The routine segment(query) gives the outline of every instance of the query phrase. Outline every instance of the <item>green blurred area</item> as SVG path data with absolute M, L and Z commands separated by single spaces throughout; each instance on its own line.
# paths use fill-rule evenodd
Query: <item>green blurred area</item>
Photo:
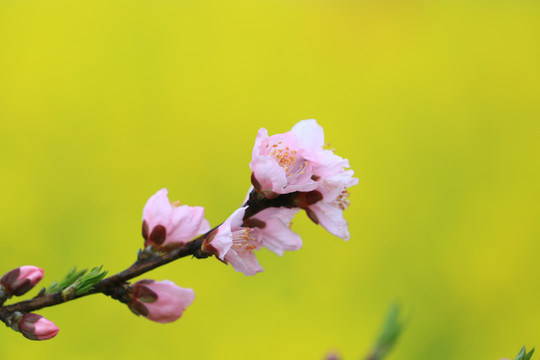
M 259 257 L 266 272 L 249 278 L 214 260 L 184 259 L 152 272 L 147 277 L 172 280 L 196 291 L 196 300 L 177 323 L 161 325 L 133 316 L 126 306 L 101 296 L 93 296 L 38 312 L 60 326 L 60 334 L 52 341 L 31 342 L 6 327 L 0 337 L 0 359 L 126 359 L 152 357 L 187 359 L 318 359 L 336 349 L 347 359 L 357 359 L 368 352 L 387 306 L 397 299 L 412 314 L 402 339 L 388 359 L 496 359 L 514 354 L 523 344 L 539 346 L 538 318 L 540 229 L 540 47 L 540 3 L 536 1 L 283 1 L 171 1 L 66 1 L 0 0 L 0 265 L 0 273 L 29 263 L 45 269 L 44 286 L 62 277 L 73 265 L 83 268 L 102 264 L 112 274 L 132 264 L 143 242 L 140 233 L 142 208 L 149 196 L 164 186 L 184 204 L 204 206 L 212 225 L 218 224 L 240 205 L 249 186 L 249 162 L 256 131 L 265 126 L 271 134 L 289 130 L 300 119 L 317 118 L 338 154 L 348 158 L 361 183 L 351 191 L 351 206 L 346 212 L 352 239 L 345 243 L 309 222 L 303 214 L 295 219 L 294 228 L 304 239 L 304 248 L 281 258 L 264 250 Z

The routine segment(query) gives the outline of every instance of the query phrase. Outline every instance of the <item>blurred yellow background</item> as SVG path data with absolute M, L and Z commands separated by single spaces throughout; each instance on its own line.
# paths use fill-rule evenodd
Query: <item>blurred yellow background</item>
M 539 307 L 540 195 L 540 46 L 540 2 L 529 0 L 458 1 L 246 0 L 216 1 L 172 0 L 142 1 L 0 0 L 0 273 L 28 263 L 45 268 L 44 286 L 63 276 L 71 266 L 90 267 L 101 264 L 113 274 L 132 264 L 143 241 L 140 234 L 142 206 L 159 188 L 168 187 L 172 199 L 204 207 L 213 226 L 222 221 L 240 205 L 250 184 L 248 163 L 257 129 L 265 126 L 271 134 L 287 131 L 300 119 L 317 118 L 337 154 L 348 158 L 361 183 L 351 191 L 351 206 L 346 212 L 352 239 L 346 243 L 309 222 L 303 213 L 295 219 L 294 229 L 304 238 L 304 248 L 281 258 L 264 250 L 258 256 L 266 272 L 249 278 L 214 260 L 184 259 L 154 271 L 145 277 L 170 280 L 196 291 L 196 300 L 179 321 L 165 326 L 132 315 L 126 306 L 98 295 L 39 311 L 62 329 L 54 341 L 32 342 L 5 327 L 0 336 L 0 359 L 123 359 L 146 358 L 195 359 L 322 359 L 330 350 L 338 350 L 347 359 L 358 359 L 369 351 L 388 305 L 399 299 L 411 320 L 391 359 L 495 359 L 514 356 L 522 345 L 540 346 Z

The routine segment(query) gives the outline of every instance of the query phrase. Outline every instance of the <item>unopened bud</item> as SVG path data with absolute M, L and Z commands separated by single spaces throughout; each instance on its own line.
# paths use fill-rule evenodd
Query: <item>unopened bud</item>
M 153 321 L 161 323 L 166 323 L 174 321 L 180 318 L 185 309 L 193 302 L 195 296 L 193 289 L 182 288 L 170 281 L 166 280 L 159 282 L 152 280 L 140 280 L 131 287 L 131 298 L 128 304 L 129 308 L 137 315 L 141 315 Z
M 29 313 L 22 316 L 17 326 L 18 330 L 27 338 L 31 340 L 45 340 L 50 339 L 56 336 L 59 330 L 59 328 L 51 321 L 38 314 Z
M 6 293 L 10 295 L 20 296 L 24 294 L 35 286 L 43 277 L 43 273 L 44 273 L 42 269 L 34 266 L 22 266 L 12 270 L 4 275 L 0 280 L 0 284 L 3 288 Z

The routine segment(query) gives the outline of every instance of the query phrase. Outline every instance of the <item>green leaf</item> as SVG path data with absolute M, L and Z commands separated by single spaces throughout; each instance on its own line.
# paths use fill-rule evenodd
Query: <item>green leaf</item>
M 101 272 L 102 266 L 98 267 L 93 267 L 87 274 L 87 269 L 77 271 L 75 266 L 72 268 L 65 277 L 65 278 L 58 282 L 53 282 L 46 292 L 48 294 L 63 291 L 67 294 L 73 292 L 77 295 L 83 294 L 91 290 L 93 286 L 103 279 L 106 275 L 107 271 Z
M 53 282 L 46 291 L 46 294 L 49 294 L 61 291 L 70 286 L 82 276 L 86 273 L 87 269 L 82 269 L 84 270 L 77 271 L 75 265 L 62 280 L 57 282 L 57 281 Z
M 529 360 L 531 359 L 535 349 L 533 348 L 528 354 L 526 348 L 524 345 L 524 348 L 523 346 L 515 359 L 516 360 Z
M 77 282 L 75 289 L 77 295 L 83 294 L 91 290 L 94 286 L 96 284 L 102 280 L 106 276 L 108 272 L 106 271 L 101 271 L 102 266 L 98 267 L 94 267 L 88 273 L 80 278 Z
M 405 326 L 405 322 L 400 320 L 400 308 L 398 304 L 394 304 L 389 309 L 383 326 L 379 336 L 371 353 L 367 358 L 370 360 L 380 360 L 387 356 L 390 351 L 394 348 Z

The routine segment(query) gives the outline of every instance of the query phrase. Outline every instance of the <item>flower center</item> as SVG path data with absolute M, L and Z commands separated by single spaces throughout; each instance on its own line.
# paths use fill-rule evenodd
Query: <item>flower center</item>
M 300 175 L 304 174 L 305 168 L 308 164 L 308 162 L 300 158 L 299 160 L 297 157 L 297 151 L 289 148 L 288 146 L 282 147 L 282 141 L 278 141 L 278 142 L 271 145 L 267 143 L 266 147 L 270 149 L 269 154 L 285 171 L 287 178 L 292 179 L 296 178 Z
M 238 230 L 233 232 L 233 242 L 232 246 L 235 251 L 246 252 L 260 249 L 262 246 L 261 242 L 255 237 L 253 229 L 249 228 L 243 228 L 242 230 Z
M 344 210 L 350 205 L 350 201 L 348 198 L 350 194 L 347 190 L 343 190 L 331 204 L 336 207 L 343 211 Z

